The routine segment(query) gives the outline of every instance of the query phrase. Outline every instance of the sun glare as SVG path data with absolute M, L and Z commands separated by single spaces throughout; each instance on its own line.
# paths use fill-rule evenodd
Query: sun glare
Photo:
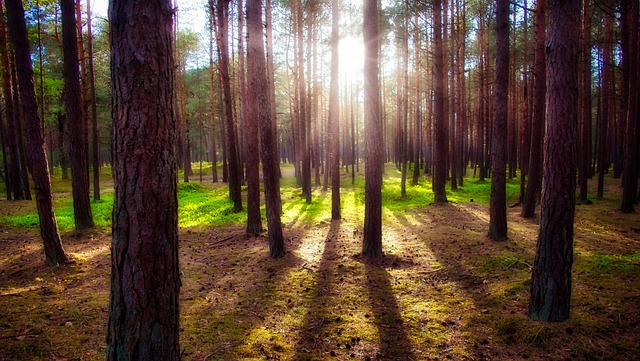
M 358 77 L 362 73 L 364 62 L 364 47 L 362 38 L 349 36 L 348 37 L 342 38 L 339 43 L 339 57 L 340 73 L 342 77 Z

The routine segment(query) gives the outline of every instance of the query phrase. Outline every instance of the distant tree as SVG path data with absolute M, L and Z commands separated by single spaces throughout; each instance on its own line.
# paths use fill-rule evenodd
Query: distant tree
M 47 159 L 46 159 L 44 138 L 38 113 L 32 110 L 37 109 L 37 104 L 30 50 L 22 0 L 7 0 L 7 21 L 15 54 L 17 75 L 21 91 L 22 102 L 26 132 L 29 159 L 35 187 L 37 209 L 40 223 L 40 231 L 44 244 L 46 262 L 49 266 L 69 262 L 63 248 L 58 231 L 57 224 L 53 208 L 53 204 Z
M 579 173 L 579 192 L 578 201 L 585 204 L 590 203 L 588 196 L 588 181 L 591 171 L 590 163 L 591 159 L 592 128 L 591 75 L 591 22 L 590 0 L 584 0 L 583 4 L 581 40 L 581 68 L 580 72 L 581 76 L 580 89 L 581 120 L 580 135 L 580 150 L 579 154 L 580 158 Z
M 546 133 L 544 145 L 544 163 L 540 226 L 535 260 L 532 274 L 531 297 L 529 308 L 529 315 L 532 319 L 546 321 L 563 321 L 569 318 L 571 293 L 571 271 L 573 259 L 573 248 L 576 178 L 578 107 L 578 60 L 579 44 L 576 40 L 579 35 L 580 9 L 580 0 L 549 0 L 549 21 L 547 49 L 547 110 Z
M 435 129 L 435 166 L 433 180 L 434 202 L 441 203 L 447 202 L 446 191 L 445 187 L 447 178 L 447 151 L 448 147 L 447 134 L 447 119 L 445 119 L 444 98 L 445 97 L 444 90 L 445 77 L 444 70 L 444 59 L 442 33 L 442 0 L 434 0 L 433 4 L 434 24 L 434 83 L 434 107 Z
M 331 4 L 332 10 L 331 52 L 331 75 L 329 97 L 329 117 L 328 121 L 329 133 L 329 148 L 330 158 L 329 160 L 331 177 L 332 207 L 332 220 L 337 220 L 341 218 L 340 195 L 340 159 L 339 140 L 340 134 L 339 103 L 339 47 L 339 10 L 338 8 L 339 4 L 338 0 L 332 0 Z
M 6 117 L 7 125 L 6 140 L 9 153 L 9 163 L 10 161 L 7 183 L 10 183 L 10 187 L 13 192 L 13 200 L 23 200 L 25 197 L 20 176 L 21 172 L 20 167 L 20 161 L 15 128 L 15 123 L 13 99 L 13 91 L 11 83 L 11 68 L 7 44 L 8 39 L 7 37 L 4 13 L 0 7 L 0 54 L 2 66 L 3 87 L 4 99 L 4 113 Z
M 87 1 L 86 5 L 87 13 L 87 41 L 88 73 L 90 90 L 89 95 L 89 99 L 91 111 L 92 143 L 93 186 L 93 195 L 94 201 L 100 200 L 100 169 L 99 146 L 99 132 L 97 118 L 96 90 L 94 58 L 93 43 L 93 31 L 92 24 L 91 1 Z
M 380 113 L 379 57 L 378 59 L 379 36 L 378 17 L 379 12 L 377 0 L 365 0 L 363 7 L 363 30 L 365 53 L 364 76 L 364 86 L 365 160 L 365 219 L 363 232 L 364 236 L 362 254 L 373 259 L 382 256 L 382 196 L 381 192 L 382 186 L 382 174 L 384 157 L 382 140 L 382 121 Z M 333 0 L 334 4 L 338 5 L 337 0 Z
M 219 65 L 224 95 L 224 107 L 226 119 L 226 137 L 228 148 L 228 156 L 229 160 L 228 165 L 228 178 L 230 199 L 234 204 L 233 210 L 236 212 L 242 211 L 241 184 L 238 154 L 232 102 L 230 73 L 229 72 L 228 28 L 229 18 L 229 6 L 230 0 L 218 0 L 216 4 L 217 21 L 220 49 L 219 47 L 220 60 Z
M 244 141 L 246 153 L 247 204 L 247 223 L 246 232 L 249 234 L 259 234 L 262 230 L 262 226 L 260 208 L 260 188 L 259 165 L 259 123 L 258 118 L 250 113 L 256 110 L 250 109 L 254 104 L 250 104 L 247 94 L 249 90 L 245 83 L 244 64 L 244 41 L 241 39 L 245 36 L 241 32 L 239 44 L 239 64 L 241 95 L 241 101 L 243 109 L 242 120 L 244 123 Z M 239 14 L 239 32 L 244 27 L 244 16 L 241 8 L 244 1 L 238 0 Z M 266 74 L 263 76 L 266 82 Z
M 505 240 L 507 236 L 506 191 L 506 156 L 508 105 L 509 73 L 509 16 L 510 4 L 509 0 L 498 0 L 496 6 L 496 68 L 494 97 L 495 101 L 494 114 L 491 159 L 491 189 L 489 237 L 494 240 Z
M 540 193 L 540 187 L 542 179 L 542 150 L 544 133 L 545 115 L 545 101 L 546 85 L 545 83 L 547 74 L 546 67 L 546 58 L 547 50 L 545 49 L 546 27 L 547 18 L 546 11 L 546 0 L 538 0 L 536 7 L 536 43 L 534 73 L 534 98 L 533 115 L 531 128 L 530 156 L 528 165 L 529 169 L 529 179 L 526 188 L 521 215 L 525 218 L 530 218 L 534 217 L 536 204 Z
M 153 1 L 137 0 L 111 0 L 109 6 L 114 136 L 113 162 L 114 180 L 113 235 L 111 260 L 112 266 L 109 322 L 107 332 L 107 360 L 179 360 L 179 300 L 180 276 L 178 263 L 176 139 L 172 97 L 175 68 L 172 39 L 174 11 L 170 0 Z
M 247 0 L 247 12 L 246 16 L 248 36 L 247 48 L 248 94 L 249 114 L 251 124 L 258 125 L 260 132 L 260 139 L 264 184 L 270 254 L 271 258 L 279 258 L 285 255 L 285 247 L 280 216 L 281 212 L 280 180 L 278 169 L 277 139 L 274 129 L 272 114 L 272 108 L 269 103 L 271 99 L 267 77 L 267 67 L 265 61 L 262 20 L 262 5 L 261 0 Z
M 78 57 L 78 47 L 74 0 L 61 0 L 63 52 L 64 59 L 66 129 L 70 162 L 72 174 L 72 184 L 75 226 L 77 230 L 87 229 L 94 226 L 90 204 L 87 150 L 84 135 L 83 117 Z
M 627 57 L 629 71 L 628 80 L 628 96 L 626 108 L 626 126 L 625 133 L 626 139 L 623 178 L 623 186 L 621 210 L 624 213 L 633 213 L 638 194 L 638 123 L 639 119 L 638 112 L 638 102 L 640 101 L 638 87 L 640 85 L 637 68 L 638 64 L 638 0 L 625 0 L 623 12 L 626 12 L 628 25 L 622 28 L 628 31 L 628 46 L 623 56 Z

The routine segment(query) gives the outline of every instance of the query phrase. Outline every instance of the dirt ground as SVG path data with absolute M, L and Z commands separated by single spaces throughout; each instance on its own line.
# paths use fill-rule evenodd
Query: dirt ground
M 537 221 L 521 219 L 518 206 L 509 209 L 509 241 L 497 243 L 487 239 L 488 205 L 476 203 L 453 203 L 388 214 L 383 225 L 385 258 L 372 262 L 359 256 L 362 239 L 362 216 L 337 221 L 323 220 L 308 224 L 302 216 L 285 225 L 287 256 L 278 260 L 269 259 L 265 237 L 246 237 L 241 226 L 180 229 L 181 294 L 181 344 L 184 360 L 550 360 L 640 360 L 640 216 L 618 213 L 614 202 L 601 202 L 577 207 L 571 320 L 561 323 L 531 322 L 526 316 L 531 269 L 537 232 Z M 37 230 L 0 228 L 0 360 L 104 360 L 110 273 L 110 229 L 63 233 L 63 241 L 75 264 L 46 268 Z M 0 209 L 6 214 L 29 204 L 0 201 Z

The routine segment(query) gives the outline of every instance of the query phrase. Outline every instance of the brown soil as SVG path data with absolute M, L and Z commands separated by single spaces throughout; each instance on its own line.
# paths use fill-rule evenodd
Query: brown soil
M 495 243 L 487 239 L 488 206 L 476 203 L 432 205 L 386 218 L 384 226 L 384 248 L 386 257 L 372 262 L 359 256 L 362 236 L 360 224 L 348 219 L 337 222 L 324 221 L 311 225 L 298 222 L 286 225 L 287 255 L 280 260 L 270 260 L 264 237 L 246 237 L 241 226 L 180 230 L 182 282 L 181 309 L 181 344 L 184 360 L 492 360 L 640 359 L 640 216 L 620 214 L 610 202 L 577 206 L 572 320 L 555 324 L 530 321 L 526 316 L 530 269 L 534 256 L 537 222 L 520 218 L 518 208 L 509 208 L 509 242 Z M 104 360 L 110 272 L 110 229 L 63 234 L 65 248 L 76 260 L 75 264 L 46 268 L 38 232 L 4 227 L 0 231 L 0 360 Z M 22 203 L 3 203 L 2 207 L 23 207 Z

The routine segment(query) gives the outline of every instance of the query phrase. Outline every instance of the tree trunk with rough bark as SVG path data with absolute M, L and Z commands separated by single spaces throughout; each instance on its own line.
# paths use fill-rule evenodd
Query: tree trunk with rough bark
M 70 166 L 71 164 L 75 228 L 79 230 L 90 228 L 94 226 L 90 204 L 87 150 L 84 133 L 84 126 L 81 93 L 78 54 L 78 47 L 74 0 L 61 0 L 63 52 L 64 60 L 65 90 L 66 128 Z
M 25 111 L 25 123 L 27 134 L 26 140 L 27 142 L 32 174 L 35 186 L 36 203 L 40 224 L 40 231 L 44 246 L 47 265 L 58 265 L 69 261 L 63 248 L 58 231 L 56 219 L 54 212 L 48 166 L 45 151 L 45 145 L 39 117 L 36 111 Z M 7 21 L 15 55 L 19 83 L 21 90 L 22 104 L 25 110 L 33 110 L 37 108 L 37 103 L 34 84 L 34 78 L 30 55 L 30 49 L 23 7 L 21 0 L 7 0 Z M 16 107 L 15 111 L 20 111 Z
M 173 97 L 175 77 L 172 36 L 173 10 L 171 1 L 111 0 L 109 6 L 114 136 L 114 192 L 111 289 L 109 320 L 107 334 L 107 360 L 179 360 L 179 304 L 180 276 L 178 258 L 176 134 Z
M 547 49 L 547 110 L 546 133 L 544 145 L 544 163 L 540 226 L 535 260 L 532 273 L 531 297 L 529 307 L 529 317 L 535 320 L 558 322 L 568 319 L 570 315 L 571 285 L 571 271 L 573 260 L 573 247 L 575 204 L 577 146 L 578 106 L 578 61 L 579 45 L 576 40 L 579 36 L 580 0 L 549 0 L 549 23 Z
M 330 135 L 329 136 L 330 171 L 331 175 L 332 209 L 332 220 L 336 220 L 341 219 L 340 194 L 340 162 L 339 139 L 340 134 L 339 107 L 339 53 L 339 30 L 339 17 L 338 0 L 332 0 L 331 6 L 332 10 L 331 53 L 331 74 L 329 98 L 329 112 L 328 123 Z
M 525 218 L 532 218 L 535 213 L 536 204 L 540 193 L 542 178 L 542 154 L 543 140 L 545 129 L 545 110 L 546 78 L 547 74 L 546 67 L 545 33 L 546 29 L 546 0 L 538 0 L 536 10 L 536 47 L 534 73 L 535 72 L 533 119 L 532 117 L 529 168 L 529 179 L 526 188 L 521 216 Z
M 444 67 L 444 60 L 442 34 L 442 0 L 434 0 L 433 4 L 434 24 L 434 67 L 435 71 L 434 78 L 434 107 L 435 129 L 435 165 L 433 181 L 434 200 L 437 204 L 447 202 L 446 192 L 445 188 L 447 177 L 447 151 L 448 147 L 447 132 L 447 120 L 444 113 L 444 84 L 445 80 Z
M 281 200 L 280 191 L 279 160 L 277 150 L 277 138 L 274 129 L 272 114 L 272 108 L 270 104 L 271 97 L 269 87 L 273 80 L 268 82 L 263 39 L 262 14 L 262 7 L 261 0 L 247 0 L 247 13 L 246 18 L 247 22 L 248 40 L 247 46 L 248 90 L 251 123 L 258 125 L 260 132 L 260 152 L 262 160 L 269 243 L 270 257 L 279 258 L 285 255 L 285 246 L 281 222 Z
M 496 7 L 496 71 L 494 89 L 494 99 L 495 103 L 494 114 L 491 158 L 491 190 L 489 236 L 492 240 L 501 241 L 507 239 L 506 189 L 506 153 L 508 112 L 509 66 L 509 15 L 510 5 L 509 0 L 498 0 Z
M 365 149 L 365 219 L 363 232 L 364 236 L 362 254 L 370 258 L 377 258 L 383 256 L 382 245 L 382 174 L 384 157 L 382 139 L 382 120 L 380 114 L 379 54 L 378 49 L 380 40 L 379 36 L 378 19 L 379 15 L 378 2 L 374 0 L 364 0 L 363 15 L 363 31 L 365 51 L 364 78 L 364 99 Z M 333 0 L 335 4 L 338 0 Z

